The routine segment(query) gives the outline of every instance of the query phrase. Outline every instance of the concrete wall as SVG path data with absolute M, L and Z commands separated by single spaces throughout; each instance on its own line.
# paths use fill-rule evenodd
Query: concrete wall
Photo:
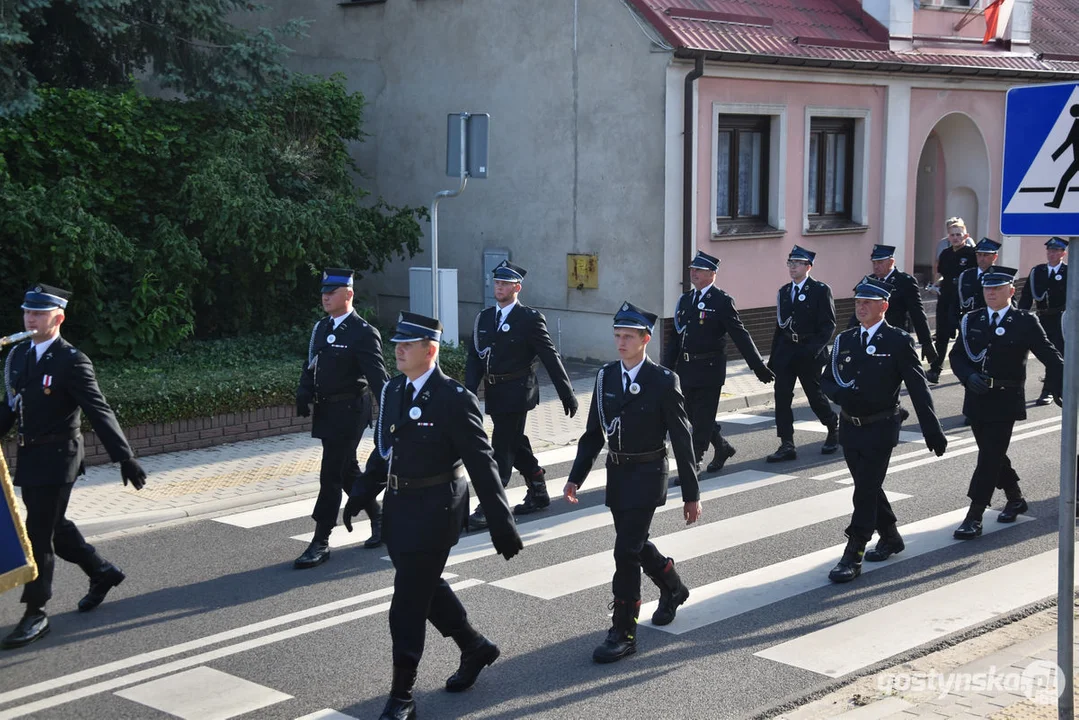
M 569 357 L 610 357 L 610 317 L 624 298 L 659 312 L 662 300 L 665 74 L 670 55 L 655 50 L 629 9 L 619 0 L 394 0 L 378 5 L 348 6 L 304 0 L 274 0 L 272 10 L 258 20 L 268 26 L 294 16 L 311 19 L 310 38 L 297 44 L 291 63 L 296 71 L 319 74 L 344 73 L 349 89 L 364 92 L 368 102 L 365 131 L 370 135 L 353 153 L 368 178 L 361 184 L 392 203 L 429 206 L 436 191 L 457 187 L 445 174 L 446 114 L 463 111 L 491 113 L 489 180 L 472 180 L 461 197 L 442 201 L 439 212 L 439 266 L 458 268 L 461 333 L 469 335 L 483 298 L 482 249 L 510 248 L 512 261 L 529 270 L 521 300 L 545 313 L 554 335 L 561 320 L 561 349 Z M 390 265 L 381 276 L 363 278 L 358 291 L 377 302 L 381 317 L 391 318 L 408 304 L 408 265 L 430 265 L 428 236 L 421 256 Z M 599 253 L 599 290 L 567 288 L 566 253 Z

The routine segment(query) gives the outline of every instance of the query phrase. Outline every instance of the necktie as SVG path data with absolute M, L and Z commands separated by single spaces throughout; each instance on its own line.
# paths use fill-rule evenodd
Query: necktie
M 500 329 L 502 322 L 502 309 L 500 308 L 496 310 L 495 323 L 495 327 L 496 333 Z
M 37 352 L 35 347 L 32 344 L 28 351 L 27 364 L 27 371 L 28 375 L 33 373 L 36 367 L 37 357 Z
M 623 372 L 623 378 L 624 384 L 623 388 L 624 394 L 629 394 L 629 388 L 631 383 L 629 374 L 627 372 Z
M 991 312 L 990 327 L 991 329 L 995 329 L 999 323 L 999 314 L 995 311 Z
M 693 290 L 692 305 L 695 308 L 699 302 L 700 295 L 698 290 Z
M 796 300 L 799 289 L 797 284 L 792 284 L 791 302 L 794 303 Z
M 409 409 L 411 407 L 415 392 L 415 386 L 410 382 L 406 382 L 404 400 L 402 404 L 401 413 L 402 420 L 403 419 L 408 416 Z
M 863 329 L 861 332 L 861 343 L 863 350 L 866 350 L 868 346 L 869 334 L 867 330 Z

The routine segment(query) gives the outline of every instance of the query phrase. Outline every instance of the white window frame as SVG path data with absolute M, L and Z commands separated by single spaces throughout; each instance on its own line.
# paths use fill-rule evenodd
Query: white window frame
M 968 10 L 981 10 L 986 3 L 982 0 L 971 0 L 970 6 L 961 4 L 956 0 L 921 0 L 921 9 L 931 8 L 936 9 L 946 9 L 967 11 Z
M 810 145 L 812 118 L 848 118 L 854 120 L 852 185 L 851 220 L 852 225 L 863 227 L 868 226 L 868 190 L 871 111 L 867 108 L 806 106 L 803 145 L 803 169 L 802 226 L 803 232 L 810 232 L 809 203 Z
M 786 231 L 785 202 L 787 139 L 787 106 L 775 104 L 739 103 L 725 103 L 717 102 L 712 104 L 712 159 L 709 185 L 710 193 L 710 224 L 713 237 L 720 235 L 717 215 L 718 136 L 720 115 L 737 115 L 770 116 L 769 130 L 768 193 L 767 224 L 778 231 Z

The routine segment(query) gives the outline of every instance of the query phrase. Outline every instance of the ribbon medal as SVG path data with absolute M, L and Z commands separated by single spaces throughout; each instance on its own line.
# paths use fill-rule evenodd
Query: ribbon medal
M 42 381 L 43 391 L 45 395 L 50 395 L 51 393 L 52 375 L 44 375 Z

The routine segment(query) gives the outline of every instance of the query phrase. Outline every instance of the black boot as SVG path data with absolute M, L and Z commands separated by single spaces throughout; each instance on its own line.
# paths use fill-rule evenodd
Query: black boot
M 108 592 L 114 587 L 122 583 L 126 576 L 119 568 L 106 561 L 101 561 L 101 564 L 94 573 L 90 575 L 89 589 L 87 593 L 78 603 L 78 611 L 83 612 L 93 610 L 103 602 Z
M 1012 523 L 1016 521 L 1018 515 L 1028 511 L 1028 506 L 1017 483 L 1014 483 L 1004 489 L 1007 501 L 1004 509 L 998 514 L 997 521 L 1001 523 Z
M 792 440 L 784 439 L 776 452 L 766 457 L 766 461 L 770 463 L 793 460 L 797 458 L 797 450 Z
M 474 532 L 487 529 L 488 525 L 482 505 L 476 507 L 476 511 L 467 518 L 467 529 Z
M 690 594 L 689 590 L 684 584 L 674 567 L 673 559 L 667 558 L 667 564 L 658 576 L 650 576 L 661 592 L 657 608 L 653 614 L 652 619 L 653 625 L 662 626 L 670 624 L 676 616 L 677 608 L 687 600 Z
M 415 668 L 406 668 L 398 666 L 393 667 L 393 677 L 390 697 L 380 716 L 379 720 L 413 720 L 417 717 L 415 704 L 412 694 L 412 689 L 416 678 L 417 672 Z
M 881 530 L 878 542 L 874 549 L 865 553 L 864 560 L 871 562 L 880 562 L 885 560 L 893 554 L 898 554 L 905 549 L 905 544 L 894 524 Z
M 827 430 L 827 436 L 821 448 L 821 454 L 828 455 L 833 454 L 837 451 L 839 446 L 838 435 L 838 417 L 833 415 L 829 422 L 825 423 Z
M 380 547 L 383 543 L 382 536 L 382 509 L 380 503 L 375 499 L 365 509 L 370 520 L 371 536 L 363 543 L 363 547 L 369 549 Z
M 333 526 L 326 526 L 319 524 L 311 542 L 303 554 L 294 561 L 294 567 L 300 569 L 313 568 L 325 562 L 330 557 L 329 538 Z
M 612 626 L 604 642 L 595 649 L 593 655 L 594 662 L 603 664 L 612 663 L 636 652 L 636 628 L 640 605 L 640 601 L 626 601 L 615 599 L 612 604 L 613 611 Z
M 831 570 L 828 577 L 833 583 L 844 583 L 852 581 L 860 575 L 866 541 L 859 538 L 850 537 L 842 557 L 835 567 Z
M 938 384 L 942 370 L 942 368 L 934 367 L 930 367 L 926 374 L 927 380 L 929 384 Z
M 50 628 L 47 616 L 43 609 L 27 607 L 23 617 L 11 632 L 0 641 L 0 648 L 7 649 L 15 649 L 29 644 L 48 634 Z
M 713 429 L 711 441 L 715 448 L 715 454 L 712 460 L 706 468 L 706 472 L 711 473 L 717 473 L 721 471 L 726 461 L 737 453 L 735 448 L 721 436 L 719 424 L 717 423 Z
M 446 690 L 450 692 L 460 692 L 471 688 L 475 683 L 481 671 L 492 663 L 501 655 L 498 647 L 469 626 L 468 631 L 460 636 L 453 636 L 462 652 L 459 667 L 456 672 L 446 680 Z
M 982 535 L 982 517 L 985 507 L 977 504 L 972 504 L 966 517 L 959 527 L 952 533 L 955 539 L 965 540 L 977 538 Z
M 527 489 L 524 501 L 513 508 L 514 515 L 527 515 L 547 509 L 550 504 L 550 500 L 545 481 L 545 471 L 539 467 L 536 472 L 526 480 Z

